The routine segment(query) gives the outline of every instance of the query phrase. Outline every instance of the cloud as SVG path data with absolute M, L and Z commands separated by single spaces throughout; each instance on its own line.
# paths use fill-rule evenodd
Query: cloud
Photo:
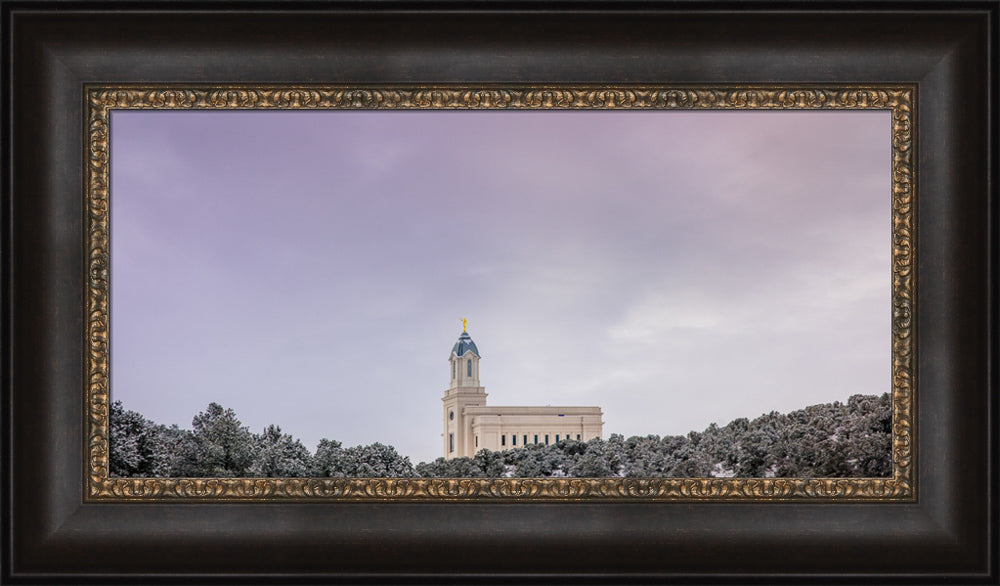
M 634 307 L 629 309 L 624 319 L 609 330 L 609 337 L 616 342 L 631 344 L 654 345 L 661 341 L 664 336 L 677 331 L 699 330 L 716 331 L 728 321 L 721 307 L 707 306 L 700 302 L 665 293 L 660 295 L 651 295 Z

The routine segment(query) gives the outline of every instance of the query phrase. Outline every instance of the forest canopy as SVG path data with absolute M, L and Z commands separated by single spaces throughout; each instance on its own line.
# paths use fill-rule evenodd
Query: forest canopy
M 518 477 L 883 477 L 891 475 L 892 408 L 889 393 L 879 396 L 853 395 L 847 402 L 815 405 L 785 414 L 771 412 L 751 420 L 743 418 L 683 435 L 625 437 L 619 434 L 588 441 L 563 440 L 549 445 L 531 445 L 500 451 L 481 450 L 473 456 L 415 464 L 393 447 L 379 443 L 345 448 L 339 441 L 322 438 L 314 452 L 276 425 L 269 425 L 258 435 L 242 424 L 234 411 L 213 403 L 193 418 L 190 430 L 156 423 L 114 401 L 110 407 L 109 464 L 111 477 L 462 477 L 481 478 Z

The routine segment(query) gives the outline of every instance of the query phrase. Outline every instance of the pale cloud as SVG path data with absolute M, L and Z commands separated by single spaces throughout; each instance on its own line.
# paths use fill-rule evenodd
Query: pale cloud
M 609 335 L 612 340 L 625 343 L 650 345 L 658 343 L 666 334 L 679 330 L 715 330 L 728 320 L 719 307 L 706 306 L 702 302 L 694 303 L 689 299 L 681 299 L 669 294 L 651 296 L 629 311 L 623 321 L 610 328 Z

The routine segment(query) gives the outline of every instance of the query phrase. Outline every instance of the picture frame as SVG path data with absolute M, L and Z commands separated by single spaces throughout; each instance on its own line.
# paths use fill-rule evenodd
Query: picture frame
M 458 501 L 567 502 L 587 500 L 616 501 L 759 501 L 904 502 L 916 499 L 913 481 L 913 358 L 915 354 L 912 318 L 915 256 L 912 239 L 915 216 L 913 142 L 916 107 L 914 87 L 885 85 L 832 87 L 800 85 L 708 87 L 620 85 L 527 85 L 332 86 L 314 85 L 264 86 L 115 85 L 87 84 L 86 91 L 88 176 L 86 181 L 88 257 L 88 339 L 87 441 L 89 452 L 85 501 L 221 501 Z M 775 477 L 689 478 L 626 477 L 568 478 L 555 476 L 538 478 L 273 478 L 267 477 L 197 478 L 116 477 L 110 473 L 109 406 L 114 398 L 108 374 L 111 309 L 111 279 L 119 274 L 111 268 L 112 192 L 111 167 L 121 168 L 121 161 L 112 160 L 113 114 L 126 112 L 153 114 L 248 112 L 337 114 L 391 112 L 398 123 L 402 114 L 448 113 L 468 119 L 470 114 L 533 115 L 565 113 L 588 113 L 592 121 L 599 113 L 726 113 L 731 128 L 737 114 L 784 113 L 884 113 L 883 146 L 889 146 L 890 165 L 881 168 L 884 181 L 878 194 L 889 201 L 892 251 L 878 277 L 892 282 L 888 301 L 892 308 L 889 379 L 892 397 L 886 413 L 893 420 L 885 453 L 892 469 L 883 477 L 789 478 L 787 474 Z
M 5 22 L 13 32 L 4 59 L 11 84 L 4 132 L 10 185 L 5 195 L 8 251 L 4 256 L 5 341 L 5 460 L 5 529 L 14 537 L 4 545 L 4 579 L 20 583 L 43 575 L 73 583 L 104 580 L 364 581 L 461 580 L 715 581 L 796 580 L 806 576 L 844 581 L 878 578 L 985 581 L 996 577 L 996 557 L 986 536 L 996 531 L 995 392 L 996 295 L 986 284 L 995 276 L 996 170 L 987 153 L 996 142 L 995 106 L 987 98 L 996 81 L 995 35 L 996 3 L 938 13 L 917 2 L 907 11 L 850 11 L 833 5 L 829 14 L 791 8 L 777 13 L 719 8 L 703 12 L 670 5 L 642 9 L 580 4 L 555 12 L 512 6 L 502 12 L 455 6 L 413 11 L 388 8 L 303 10 L 236 6 L 211 14 L 186 9 L 58 12 L 51 4 L 3 5 Z M 916 500 L 891 503 L 450 502 L 446 503 L 322 502 L 121 503 L 88 501 L 82 480 L 90 463 L 82 396 L 95 371 L 84 366 L 94 349 L 84 282 L 102 268 L 87 262 L 86 213 L 79 197 L 88 167 L 83 95 L 88 83 L 123 83 L 365 84 L 641 83 L 676 84 L 913 84 L 919 98 L 916 323 Z

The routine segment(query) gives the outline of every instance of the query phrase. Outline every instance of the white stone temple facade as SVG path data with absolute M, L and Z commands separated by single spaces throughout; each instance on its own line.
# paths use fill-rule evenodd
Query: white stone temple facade
M 585 441 L 602 437 L 603 424 L 601 407 L 561 406 L 487 406 L 487 394 L 479 379 L 480 352 L 464 328 L 450 355 L 450 385 L 443 397 L 444 432 L 443 436 L 444 458 L 471 457 L 480 449 L 501 450 L 533 444 L 547 444 L 569 439 Z

